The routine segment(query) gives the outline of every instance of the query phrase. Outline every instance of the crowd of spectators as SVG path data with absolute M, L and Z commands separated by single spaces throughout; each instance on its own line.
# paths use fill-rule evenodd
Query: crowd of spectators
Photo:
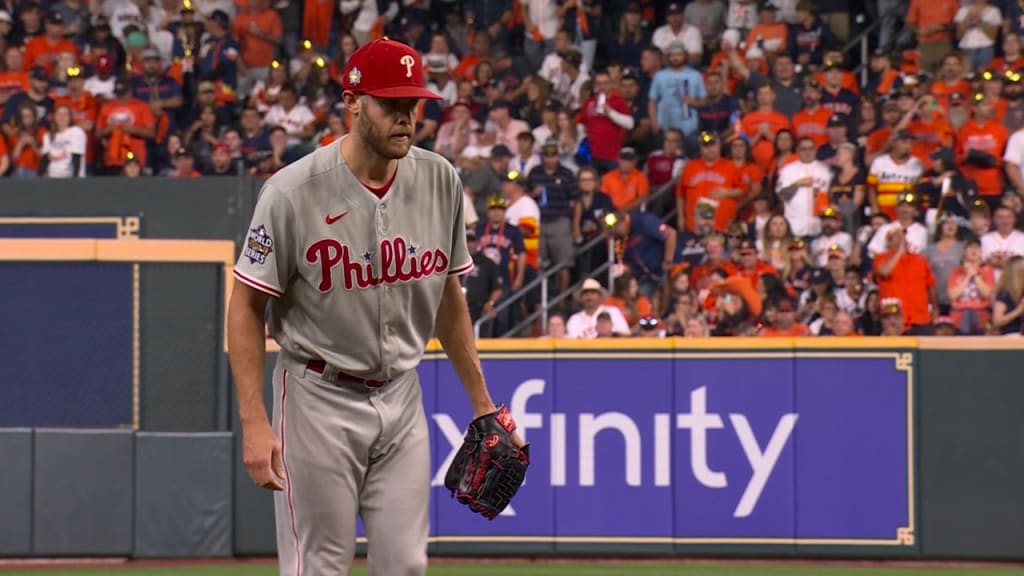
M 842 47 L 855 31 L 852 16 L 864 3 L 847 0 L 450 0 L 0 0 L 0 175 L 13 178 L 156 177 L 192 178 L 207 175 L 269 175 L 309 151 L 345 136 L 351 121 L 339 93 L 347 57 L 360 45 L 382 35 L 415 46 L 423 55 L 425 82 L 443 97 L 418 109 L 414 142 L 447 157 L 462 175 L 467 201 L 467 223 L 479 265 L 466 287 L 474 318 L 489 318 L 487 334 L 502 333 L 540 304 L 535 294 L 495 313 L 504 301 L 552 264 L 572 263 L 553 278 L 551 295 L 563 291 L 609 259 L 615 262 L 612 287 L 592 277 L 541 332 L 572 337 L 643 335 L 1020 334 L 1024 305 L 1024 234 L 1018 230 L 1024 194 L 1024 56 L 1020 37 L 1024 16 L 1019 2 L 971 0 L 867 0 L 881 24 L 868 62 L 853 62 Z M 579 247 L 608 232 L 615 241 L 582 253 Z M 854 65 L 867 66 L 868 83 L 859 82 Z M 669 186 L 674 194 L 650 201 L 652 192 Z

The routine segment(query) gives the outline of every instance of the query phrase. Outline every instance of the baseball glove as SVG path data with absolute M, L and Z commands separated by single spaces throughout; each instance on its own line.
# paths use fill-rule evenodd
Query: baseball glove
M 529 446 L 518 447 L 514 444 L 512 434 L 516 427 L 515 422 L 505 406 L 499 406 L 499 411 L 476 418 L 470 424 L 462 446 L 446 472 L 445 485 L 459 501 L 488 519 L 492 519 L 505 509 L 524 481 L 529 462 Z

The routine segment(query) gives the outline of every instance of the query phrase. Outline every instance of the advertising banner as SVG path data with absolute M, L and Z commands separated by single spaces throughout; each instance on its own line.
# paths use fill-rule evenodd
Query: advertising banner
M 465 392 L 446 359 L 425 360 L 421 370 L 424 385 L 437 387 L 426 395 L 433 442 L 434 487 L 432 536 L 439 542 L 523 542 L 559 544 L 738 544 L 860 546 L 913 546 L 915 521 L 913 485 L 913 355 L 894 351 L 844 353 L 795 351 L 698 353 L 669 350 L 639 352 L 554 351 L 484 354 L 484 369 L 495 402 L 507 402 L 533 452 L 527 481 L 508 510 L 492 522 L 476 516 L 452 500 L 443 486 L 443 476 L 471 416 Z
M 43 262 L 3 262 L 0 266 L 0 278 L 5 290 L 0 310 L 4 319 L 0 349 L 5 367 L 4 399 L 0 404 L 0 427 L 77 427 L 117 428 L 133 424 L 133 343 L 137 343 L 133 318 L 133 294 L 135 288 L 132 264 L 114 263 Z

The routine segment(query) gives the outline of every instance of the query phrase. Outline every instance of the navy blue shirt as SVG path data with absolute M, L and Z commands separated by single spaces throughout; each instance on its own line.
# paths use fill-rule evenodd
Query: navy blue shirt
M 801 54 L 809 54 L 811 62 L 819 65 L 822 61 L 824 49 L 833 43 L 833 37 L 830 30 L 819 17 L 815 17 L 809 29 L 801 24 L 795 24 L 790 27 L 791 47 L 794 60 L 798 59 Z
M 182 98 L 182 92 L 180 86 L 171 79 L 165 76 L 158 78 L 152 84 L 142 77 L 137 77 L 132 80 L 132 93 L 134 97 L 148 103 L 151 98 L 162 100 L 166 100 L 172 98 Z M 175 122 L 177 109 L 165 108 L 171 123 L 168 131 L 172 132 L 176 130 Z
M 572 213 L 572 204 L 580 199 L 576 178 L 572 172 L 560 163 L 553 173 L 548 173 L 543 166 L 537 166 L 530 173 L 528 177 L 528 183 L 530 191 L 540 207 L 542 222 L 571 217 Z
M 735 98 L 729 95 L 725 95 L 716 102 L 710 103 L 706 106 L 698 108 L 699 121 L 702 129 L 719 134 L 726 132 L 732 126 L 733 114 L 739 113 L 739 105 Z
M 233 89 L 237 89 L 237 61 L 240 56 L 240 50 L 236 40 L 226 34 L 219 38 L 209 37 L 205 39 L 202 45 L 200 57 L 197 62 L 197 73 L 201 78 L 209 80 L 219 80 Z
M 510 287 L 512 278 L 515 271 L 515 260 L 519 254 L 525 254 L 525 247 L 521 231 L 518 227 L 505 222 L 498 226 L 492 226 L 486 221 L 482 221 L 477 224 L 476 230 L 478 241 L 478 251 L 498 266 L 499 272 L 506 285 Z
M 586 239 L 590 239 L 597 235 L 604 227 L 604 217 L 615 210 L 614 206 L 609 196 L 603 192 L 599 191 L 595 191 L 593 195 L 589 206 L 584 205 L 581 212 L 581 217 L 580 221 L 581 231 Z
M 665 236 L 668 227 L 654 214 L 637 211 L 630 213 L 630 226 L 623 256 L 624 263 L 629 265 L 634 274 L 639 281 L 660 281 L 663 275 L 662 264 L 666 259 L 672 259 L 674 255 L 665 256 Z
M 42 100 L 34 100 L 30 98 L 27 92 L 19 92 L 11 95 L 3 109 L 2 117 L 0 117 L 0 124 L 7 124 L 16 122 L 18 110 L 24 102 L 29 102 L 34 103 L 36 107 L 37 119 L 38 124 L 42 126 L 46 124 L 49 120 L 49 115 L 52 111 L 54 104 L 53 100 L 49 96 L 45 96 Z
M 685 230 L 677 233 L 677 240 L 675 254 L 673 260 L 676 264 L 683 263 L 687 264 L 686 270 L 691 270 L 702 263 L 704 260 L 706 253 L 701 237 L 689 230 Z
M 847 122 L 848 134 L 854 134 L 855 130 L 854 122 L 858 115 L 860 101 L 856 94 L 845 88 L 840 88 L 838 92 L 834 94 L 825 89 L 821 91 L 821 106 L 830 111 L 832 114 L 842 116 Z

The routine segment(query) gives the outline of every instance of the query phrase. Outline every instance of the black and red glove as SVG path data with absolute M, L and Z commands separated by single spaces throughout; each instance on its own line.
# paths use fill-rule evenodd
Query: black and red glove
M 459 501 L 488 519 L 492 519 L 506 508 L 524 481 L 529 462 L 529 446 L 517 447 L 512 435 L 517 426 L 506 407 L 499 406 L 499 411 L 476 418 L 470 424 L 462 446 L 446 472 L 445 485 Z

